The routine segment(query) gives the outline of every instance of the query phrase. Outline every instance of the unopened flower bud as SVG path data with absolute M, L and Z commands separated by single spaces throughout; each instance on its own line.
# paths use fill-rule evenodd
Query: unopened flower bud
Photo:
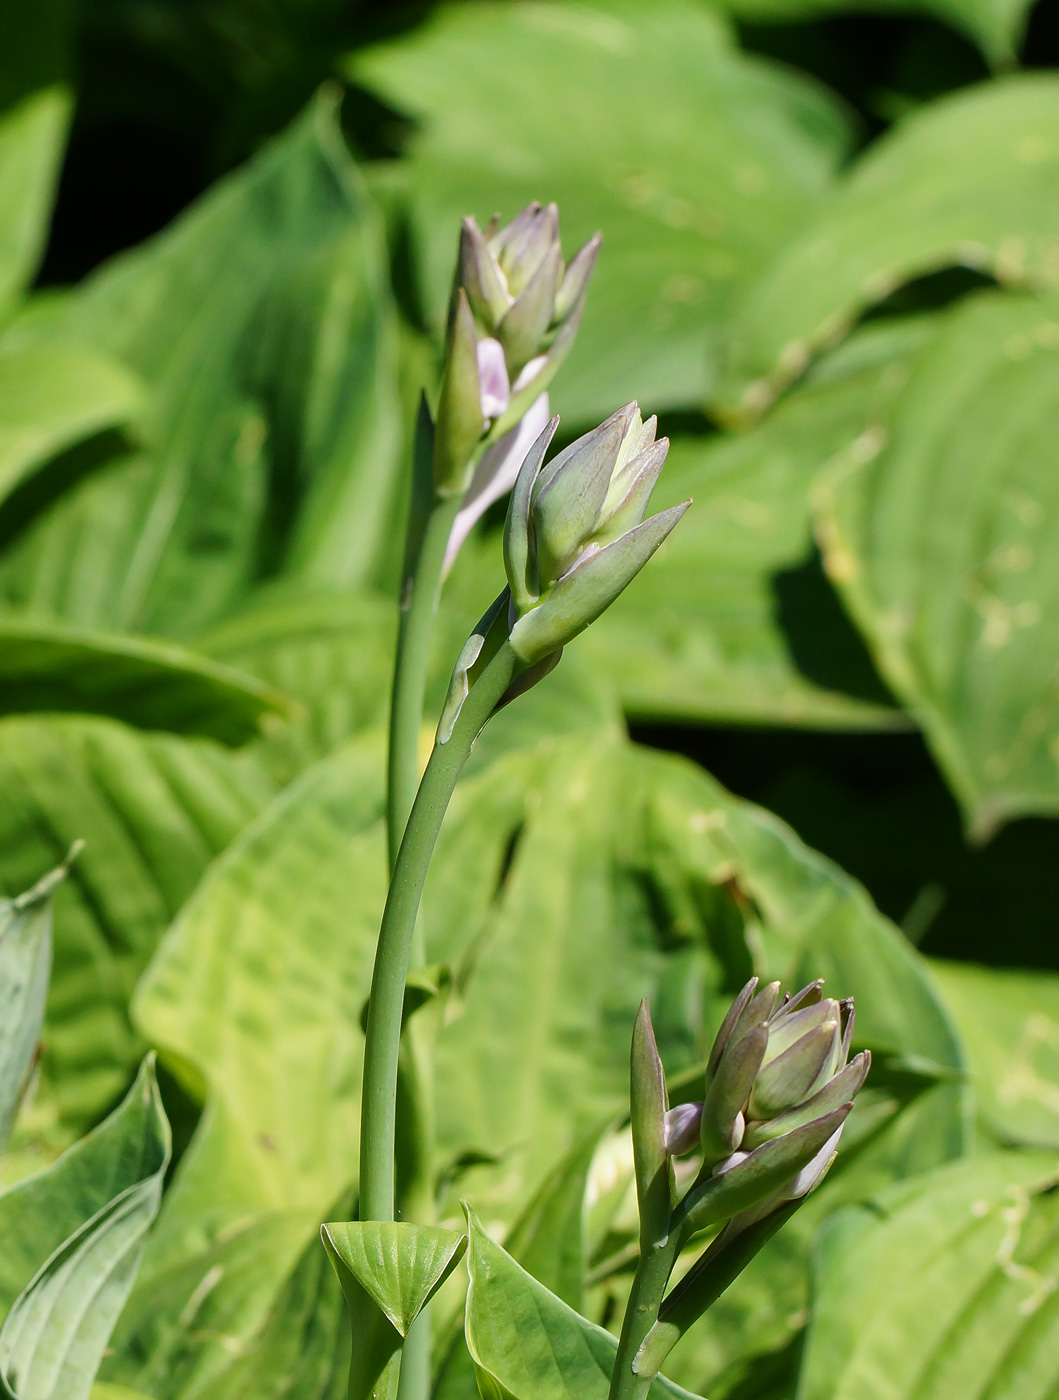
M 672 1156 L 682 1156 L 695 1150 L 699 1143 L 702 1103 L 689 1102 L 678 1105 L 666 1112 L 664 1126 L 664 1143 L 666 1152 Z
M 553 420 L 530 449 L 512 493 L 505 530 L 505 560 L 512 599 L 511 645 L 524 662 L 531 663 L 570 641 L 612 603 L 672 530 L 690 501 L 645 520 L 651 493 L 665 457 L 668 441 L 655 442 L 655 419 L 643 424 L 636 403 L 631 403 L 542 466 L 543 458 L 559 420 Z

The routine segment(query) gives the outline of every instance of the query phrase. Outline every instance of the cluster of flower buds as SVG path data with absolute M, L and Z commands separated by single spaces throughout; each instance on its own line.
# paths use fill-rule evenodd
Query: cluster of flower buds
M 646 519 L 651 495 L 668 451 L 668 439 L 655 440 L 656 420 L 642 421 L 637 403 L 630 403 L 558 454 L 545 467 L 542 463 L 559 419 L 553 419 L 533 444 L 522 466 L 511 495 L 504 536 L 505 561 L 510 595 L 510 644 L 523 663 L 533 666 L 556 652 L 600 615 L 618 596 L 673 529 L 690 502 L 686 502 Z
M 821 980 L 782 998 L 778 981 L 761 988 L 753 977 L 736 999 L 719 1030 L 708 1061 L 704 1102 L 680 1104 L 665 1112 L 662 1124 L 664 1150 L 669 1158 L 696 1152 L 702 1157 L 699 1172 L 667 1218 L 664 1234 L 678 1248 L 700 1230 L 721 1226 L 709 1248 L 665 1299 L 632 1364 L 638 1377 L 652 1377 L 678 1338 L 708 1307 L 823 1177 L 834 1158 L 845 1121 L 870 1068 L 870 1051 L 849 1059 L 854 1019 L 853 1003 L 822 997 Z M 651 1132 L 649 1121 L 638 1125 L 634 1112 L 633 1137 Z
M 708 1065 L 708 1084 L 703 1104 L 681 1105 L 667 1117 L 667 1141 L 674 1155 L 696 1148 L 702 1153 L 703 1169 L 682 1203 L 682 1214 L 693 1229 L 736 1218 L 743 1227 L 782 1203 L 803 1197 L 819 1182 L 834 1156 L 843 1125 L 871 1064 L 867 1050 L 849 1060 L 854 1018 L 853 1000 L 837 1001 L 821 996 L 822 981 L 813 982 L 793 996 L 781 996 L 778 981 L 759 989 L 756 977 L 747 983 L 729 1011 L 715 1041 Z
M 495 441 L 517 425 L 525 412 L 543 393 L 575 337 L 600 242 L 598 234 L 581 248 L 567 267 L 562 260 L 557 206 L 531 203 L 503 228 L 495 218 L 483 233 L 473 218 L 464 219 L 447 335 L 445 366 L 439 400 L 434 465 L 435 488 L 440 495 L 463 495 L 471 483 L 475 453 L 484 439 Z

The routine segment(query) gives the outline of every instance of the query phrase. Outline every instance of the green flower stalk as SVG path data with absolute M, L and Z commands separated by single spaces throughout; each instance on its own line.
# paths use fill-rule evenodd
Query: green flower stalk
M 641 1256 L 623 1326 L 611 1387 L 611 1400 L 642 1400 L 668 1352 L 822 1179 L 834 1159 L 845 1120 L 871 1066 L 867 1050 L 849 1060 L 855 1015 L 852 1001 L 823 998 L 821 980 L 781 999 L 779 982 L 760 988 L 754 977 L 735 1000 L 718 1032 L 708 1063 L 704 1102 L 667 1107 L 661 1086 L 664 1082 L 645 1003 L 633 1037 L 633 1136 L 638 1160 L 652 1163 L 650 1182 L 637 1173 L 641 1221 Z M 700 1259 L 666 1297 L 665 1290 L 678 1255 L 695 1233 L 721 1227 Z M 701 1167 L 681 1199 L 676 1200 L 671 1158 L 698 1150 Z
M 472 218 L 464 221 L 446 336 L 445 356 L 435 424 L 421 414 L 401 594 L 400 622 L 391 706 L 388 825 L 391 865 L 396 855 L 418 781 L 418 745 L 430 643 L 442 580 L 471 529 L 487 507 L 510 490 L 527 449 L 548 419 L 547 386 L 574 341 L 599 247 L 598 235 L 582 248 L 567 267 L 562 260 L 557 206 L 533 203 L 502 228 L 495 219 L 484 233 Z

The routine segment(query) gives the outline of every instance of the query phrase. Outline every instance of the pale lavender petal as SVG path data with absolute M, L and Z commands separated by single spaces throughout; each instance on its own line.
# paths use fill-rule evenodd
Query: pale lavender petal
M 519 423 L 483 454 L 453 525 L 447 546 L 444 567 L 447 574 L 458 552 L 474 525 L 489 507 L 511 490 L 528 451 L 549 421 L 549 401 L 546 393 L 535 400 Z
M 518 375 L 512 389 L 512 393 L 519 393 L 532 382 L 548 362 L 548 355 L 540 355 L 527 362 Z
M 510 400 L 510 386 L 503 348 L 498 340 L 486 337 L 478 341 L 477 353 L 482 413 L 485 420 L 493 420 L 505 412 Z
M 664 1146 L 667 1153 L 677 1156 L 689 1153 L 699 1145 L 702 1104 L 698 1102 L 690 1102 L 677 1105 L 666 1112 L 664 1123 Z

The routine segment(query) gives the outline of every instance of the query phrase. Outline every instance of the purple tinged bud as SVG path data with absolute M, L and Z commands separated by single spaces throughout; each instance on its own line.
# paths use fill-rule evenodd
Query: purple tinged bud
M 504 547 L 505 567 L 516 617 L 530 610 L 537 602 L 539 592 L 530 523 L 531 500 L 544 456 L 560 421 L 557 416 L 552 418 L 531 446 L 518 473 L 509 503 L 504 532 Z M 547 648 L 531 659 L 536 662 L 556 648 Z
M 473 218 L 465 218 L 462 227 L 457 276 L 459 285 L 465 291 L 472 311 L 477 322 L 491 333 L 506 313 L 513 300 L 506 285 L 505 278 L 491 252 L 481 231 Z
M 744 1034 L 730 1039 L 708 1086 L 702 1109 L 700 1140 L 705 1164 L 711 1165 L 728 1156 L 740 1146 L 745 1121 L 743 1113 L 760 1069 L 768 1042 L 768 1024 L 762 1023 L 748 1029 Z
M 754 1084 L 749 1106 L 750 1116 L 756 1119 L 767 1118 L 797 1105 L 812 1092 L 823 1070 L 830 1067 L 835 1041 L 836 1022 L 828 1021 L 811 1029 L 784 1052 L 763 1064 Z
M 471 459 L 483 432 L 482 396 L 476 330 L 467 297 L 461 288 L 457 296 L 450 323 L 446 357 L 439 398 L 433 462 L 435 486 L 440 495 L 452 495 L 465 491 L 472 472 Z
M 478 341 L 476 349 L 479 379 L 481 412 L 484 420 L 496 419 L 506 412 L 510 399 L 510 387 L 504 350 L 499 341 L 491 338 L 483 338 Z
M 583 302 L 598 256 L 603 235 L 597 232 L 574 256 L 567 268 L 555 302 L 555 320 L 564 322 Z
M 712 1077 L 734 1029 L 757 989 L 759 979 L 753 976 L 745 985 L 729 1009 L 715 1038 L 708 1062 L 708 1076 Z
M 511 372 L 515 373 L 536 354 L 552 321 L 556 294 L 562 273 L 562 258 L 558 244 L 552 244 L 545 252 L 540 264 L 500 323 L 498 333 L 504 349 Z
M 664 1140 L 666 1152 L 673 1156 L 680 1156 L 691 1152 L 699 1146 L 702 1103 L 691 1102 L 678 1105 L 667 1111 L 665 1118 L 665 1133 Z
M 795 1128 L 803 1126 L 853 1100 L 865 1081 L 871 1065 L 871 1052 L 864 1051 L 813 1095 L 795 1107 L 764 1121 L 748 1121 L 742 1144 L 750 1150 Z

